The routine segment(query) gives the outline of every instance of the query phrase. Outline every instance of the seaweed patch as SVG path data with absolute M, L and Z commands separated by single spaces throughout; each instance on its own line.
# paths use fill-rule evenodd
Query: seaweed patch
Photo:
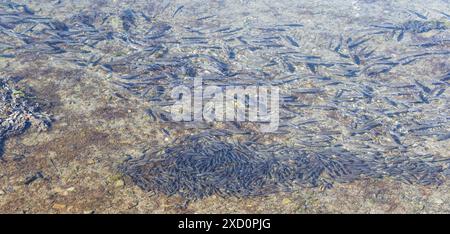
M 14 82 L 9 79 L 0 78 L 0 85 L 0 142 L 4 142 L 7 138 L 21 134 L 28 128 L 32 127 L 40 131 L 46 130 L 50 126 L 51 120 L 49 116 L 41 111 L 38 104 L 31 101 L 27 94 L 14 86 Z

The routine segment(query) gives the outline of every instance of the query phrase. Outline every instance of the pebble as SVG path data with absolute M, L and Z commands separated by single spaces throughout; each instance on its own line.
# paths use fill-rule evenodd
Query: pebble
M 287 205 L 293 202 L 289 199 L 288 198 L 284 198 L 282 201 L 283 206 L 284 205 Z
M 434 200 L 433 198 L 433 202 L 440 205 L 444 203 L 444 201 L 443 200 L 439 198 L 435 198 Z
M 53 189 L 53 193 L 54 192 L 60 195 L 64 196 L 68 196 L 70 192 L 74 192 L 75 191 L 75 187 L 70 187 L 66 189 L 59 187 L 57 187 Z
M 66 208 L 66 205 L 64 204 L 57 203 L 53 204 L 52 208 L 56 210 L 62 210 Z
M 118 188 L 122 188 L 125 184 L 123 180 L 117 180 L 114 184 L 115 187 Z
M 75 191 L 75 187 L 69 187 L 71 188 L 67 188 L 66 191 L 69 192 L 74 192 Z
M 64 189 L 60 188 L 61 187 L 57 187 L 53 189 L 54 192 L 60 194 L 64 192 Z

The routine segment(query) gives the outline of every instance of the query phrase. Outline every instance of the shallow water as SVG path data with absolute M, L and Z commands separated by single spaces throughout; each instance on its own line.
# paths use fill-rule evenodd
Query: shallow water
M 13 87 L 1 105 L 11 106 L 11 95 L 33 107 L 32 113 L 25 107 L 16 108 L 16 112 L 3 110 L 13 122 L 2 119 L 1 139 L 5 140 L 1 175 L 2 211 L 15 213 L 19 210 L 73 212 L 95 211 L 100 212 L 228 212 L 227 205 L 240 212 L 246 208 L 235 203 L 236 197 L 261 207 L 247 212 L 339 212 L 346 200 L 333 204 L 328 201 L 363 187 L 366 195 L 380 190 L 392 196 L 372 203 L 361 197 L 362 210 L 351 205 L 345 209 L 351 212 L 421 212 L 415 206 L 424 200 L 428 210 L 446 212 L 450 207 L 435 205 L 433 199 L 447 200 L 441 191 L 446 191 L 449 172 L 449 148 L 450 6 L 449 1 L 330 1 L 135 1 L 61 1 L 40 2 L 28 1 L 1 2 L 0 6 L 1 78 Z M 279 125 L 275 132 L 262 133 L 259 128 L 261 123 L 246 121 L 198 121 L 178 122 L 170 120 L 171 90 L 182 85 L 192 89 L 195 80 L 201 77 L 203 86 L 262 86 L 279 88 Z M 28 116 L 52 116 L 52 125 L 45 133 L 39 121 L 28 121 Z M 327 205 L 305 210 L 298 205 L 317 199 Z M 277 210 L 270 206 L 278 202 L 289 209 Z M 19 129 L 12 134 L 5 134 L 10 127 Z M 43 194 L 35 199 L 27 198 L 34 193 Z M 405 198 L 407 193 L 418 195 L 413 199 Z M 19 204 L 17 196 L 29 202 Z M 75 202 L 76 195 L 86 197 Z M 425 196 L 415 190 L 426 190 Z M 247 105 L 246 100 L 235 105 Z M 220 207 L 209 211 L 206 207 Z M 156 194 L 150 200 L 147 194 Z

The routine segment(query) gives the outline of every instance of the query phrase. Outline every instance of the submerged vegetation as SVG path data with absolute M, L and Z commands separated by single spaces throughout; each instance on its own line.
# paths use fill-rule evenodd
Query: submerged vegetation
M 21 134 L 30 127 L 36 128 L 38 131 L 42 131 L 48 128 L 51 122 L 49 116 L 41 111 L 38 104 L 33 102 L 24 92 L 14 87 L 14 79 L 5 79 L 1 78 L 0 81 L 0 141 L 2 146 L 7 138 Z M 2 149 L 1 150 L 0 159 L 3 154 Z

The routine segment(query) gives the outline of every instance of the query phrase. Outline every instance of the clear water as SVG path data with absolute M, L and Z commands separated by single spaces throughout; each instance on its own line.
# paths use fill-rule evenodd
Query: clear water
M 13 161 L 18 151 L 24 151 L 23 166 L 13 170 L 10 162 L 4 169 L 5 178 L 23 177 L 28 185 L 44 180 L 51 187 L 61 182 L 51 165 L 43 165 L 37 168 L 30 165 L 41 153 L 36 149 L 55 151 L 60 162 L 59 170 L 69 174 L 72 164 L 80 164 L 84 174 L 91 170 L 101 185 L 100 175 L 118 173 L 129 190 L 155 193 L 162 198 L 174 195 L 191 202 L 201 202 L 215 195 L 247 199 L 282 193 L 290 193 L 310 187 L 332 189 L 334 185 L 347 186 L 355 181 L 386 180 L 428 188 L 445 185 L 448 176 L 449 134 L 450 8 L 447 1 L 268 1 L 61 1 L 26 1 L 2 2 L 0 6 L 1 76 L 14 91 L 28 106 L 39 104 L 42 108 L 17 107 L 14 114 L 3 107 L 2 139 L 6 141 L 4 156 L 6 163 Z M 199 76 L 203 79 L 202 85 L 279 87 L 280 92 L 278 129 L 265 134 L 258 130 L 259 124 L 248 121 L 202 121 L 174 122 L 169 117 L 172 102 L 171 91 L 182 84 L 191 89 Z M 52 116 L 53 124 L 44 134 L 31 130 L 47 115 Z M 20 192 L 11 190 L 14 179 L 4 179 L 3 189 L 8 197 Z M 89 128 L 87 141 L 85 136 L 57 138 L 75 132 L 83 132 Z M 10 108 L 12 98 L 5 98 L 1 104 Z M 53 144 L 61 144 L 64 150 L 54 150 Z M 24 124 L 30 125 L 30 131 L 23 131 Z M 24 90 L 24 98 L 18 95 L 17 90 Z M 29 143 L 18 149 L 22 141 Z M 95 167 L 87 163 L 95 159 Z

